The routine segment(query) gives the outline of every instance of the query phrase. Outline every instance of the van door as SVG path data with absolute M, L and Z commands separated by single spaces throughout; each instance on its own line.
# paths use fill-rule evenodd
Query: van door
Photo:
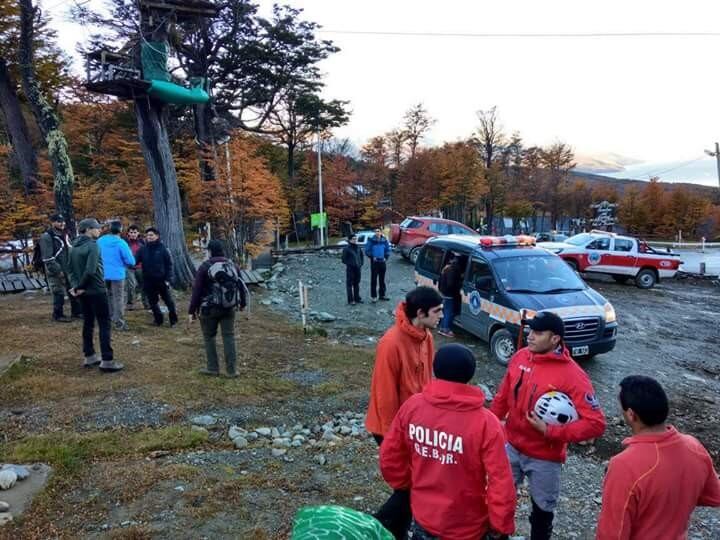
M 445 250 L 437 246 L 426 244 L 422 249 L 416 262 L 415 269 L 415 280 L 417 285 L 431 286 L 437 288 L 439 278 L 445 256 Z
M 461 323 L 463 328 L 477 337 L 487 341 L 489 326 L 489 314 L 481 309 L 483 299 L 488 302 L 492 292 L 496 288 L 495 281 L 490 266 L 487 261 L 477 256 L 473 256 L 469 261 L 463 284 L 463 300 L 461 312 Z

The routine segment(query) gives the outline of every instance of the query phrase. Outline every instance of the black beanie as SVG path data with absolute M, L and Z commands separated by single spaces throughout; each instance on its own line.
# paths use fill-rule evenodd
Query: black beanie
M 436 378 L 453 382 L 462 383 L 468 383 L 472 378 L 475 372 L 476 366 L 476 360 L 471 350 L 466 346 L 459 344 L 448 344 L 440 347 L 434 356 L 433 369 Z

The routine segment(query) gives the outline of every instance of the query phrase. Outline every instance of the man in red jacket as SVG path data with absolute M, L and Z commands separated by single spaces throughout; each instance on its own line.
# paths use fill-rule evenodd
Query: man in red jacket
M 527 323 L 529 327 L 528 346 L 518 351 L 511 360 L 491 408 L 500 420 L 505 420 L 505 430 L 508 443 L 506 447 L 516 485 L 522 484 L 524 477 L 528 478 L 532 507 L 530 516 L 531 540 L 545 540 L 551 538 L 554 513 L 559 496 L 561 467 L 565 460 L 568 443 L 582 441 L 599 437 L 605 430 L 605 419 L 595 395 L 592 385 L 584 371 L 573 361 L 563 343 L 564 327 L 562 319 L 552 312 L 539 312 Z
M 433 367 L 435 378 L 422 392 L 409 398 L 399 410 L 381 447 L 380 466 L 384 478 L 393 489 L 410 489 L 413 522 L 412 527 L 413 539 L 476 540 L 487 537 L 498 538 L 513 532 L 516 497 L 512 474 L 505 450 L 505 441 L 501 423 L 484 405 L 485 397 L 481 390 L 467 384 L 475 373 L 475 358 L 468 348 L 459 344 L 450 344 L 440 348 L 435 356 Z
M 669 409 L 667 396 L 659 383 L 650 377 L 630 375 L 621 381 L 619 399 L 625 420 L 634 435 L 624 440 L 625 450 L 610 460 L 603 488 L 603 498 L 597 533 L 598 540 L 635 540 L 655 538 L 678 540 L 686 538 L 690 515 L 696 506 L 720 506 L 720 482 L 708 452 L 695 438 L 680 433 L 673 427 L 665 424 Z

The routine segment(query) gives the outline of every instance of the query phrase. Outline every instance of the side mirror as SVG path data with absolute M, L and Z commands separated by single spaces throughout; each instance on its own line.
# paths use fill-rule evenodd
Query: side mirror
M 490 289 L 492 284 L 492 277 L 488 276 L 484 276 L 476 278 L 475 283 L 475 289 L 482 290 L 486 291 Z

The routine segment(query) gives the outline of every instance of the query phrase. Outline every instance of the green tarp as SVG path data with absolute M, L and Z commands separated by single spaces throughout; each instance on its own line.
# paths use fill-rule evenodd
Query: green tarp
M 394 538 L 376 519 L 369 515 L 352 509 L 338 506 L 317 506 L 302 508 L 296 513 L 291 540 L 394 540 Z
M 143 79 L 150 81 L 155 80 L 169 82 L 171 79 L 167 67 L 167 56 L 168 58 L 167 45 L 165 42 L 150 42 L 144 41 L 141 45 L 141 59 Z

